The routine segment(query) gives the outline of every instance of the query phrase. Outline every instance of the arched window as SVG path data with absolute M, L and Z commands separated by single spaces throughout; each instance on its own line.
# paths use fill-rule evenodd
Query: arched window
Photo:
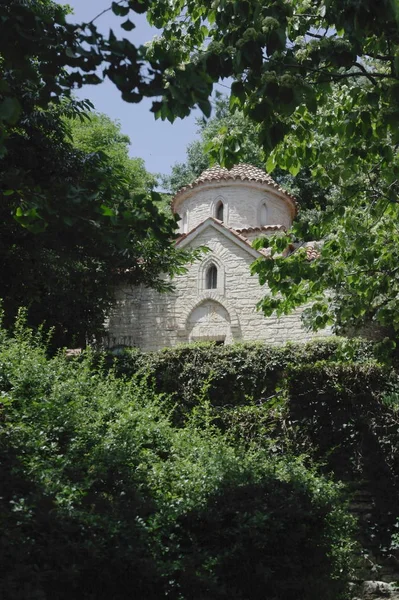
M 211 264 L 208 268 L 206 272 L 206 289 L 217 289 L 217 267 L 213 264 Z
M 184 212 L 182 218 L 182 230 L 183 234 L 187 233 L 187 212 Z
M 265 202 L 264 202 L 261 207 L 260 214 L 260 225 L 263 226 L 268 224 L 268 215 L 267 206 Z
M 215 213 L 216 219 L 217 219 L 223 222 L 224 220 L 224 205 L 222 201 L 220 200 L 216 206 L 216 215 Z
M 209 292 L 215 293 L 216 291 L 218 295 L 225 295 L 225 268 L 223 263 L 217 255 L 210 254 L 203 260 L 199 266 L 198 273 L 197 286 L 198 294 L 206 293 L 207 297 Z

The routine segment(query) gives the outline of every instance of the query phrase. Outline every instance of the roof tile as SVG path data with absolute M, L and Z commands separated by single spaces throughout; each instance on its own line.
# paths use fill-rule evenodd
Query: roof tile
M 217 165 L 206 170 L 196 179 L 190 184 L 180 189 L 176 194 L 172 202 L 172 208 L 173 210 L 177 198 L 186 191 L 194 188 L 204 183 L 216 181 L 241 180 L 242 181 L 253 181 L 261 183 L 265 183 L 273 187 L 287 196 L 296 204 L 296 200 L 294 196 L 282 188 L 271 176 L 261 169 L 249 164 L 242 163 L 232 167 L 230 170 L 226 168 Z

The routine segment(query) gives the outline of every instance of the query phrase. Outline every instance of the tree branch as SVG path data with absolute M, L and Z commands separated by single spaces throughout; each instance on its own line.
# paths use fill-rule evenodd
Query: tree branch
M 88 24 L 89 25 L 93 24 L 94 22 L 95 21 L 104 14 L 112 10 L 112 6 L 109 6 L 109 7 L 105 9 L 92 19 Z M 120 0 L 115 3 L 119 5 L 122 4 L 124 0 Z

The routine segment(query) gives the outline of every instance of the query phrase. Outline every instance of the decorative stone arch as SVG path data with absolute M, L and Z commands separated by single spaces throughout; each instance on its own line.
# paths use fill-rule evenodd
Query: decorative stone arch
M 217 219 L 222 220 L 224 224 L 228 225 L 228 205 L 227 201 L 223 195 L 219 194 L 213 200 L 211 204 L 211 216 Z M 223 208 L 223 219 L 219 219 L 218 213 L 222 204 Z
M 270 223 L 268 222 L 269 212 L 268 199 L 264 196 L 260 201 L 258 205 L 258 222 L 259 226 L 269 225 Z
M 201 263 L 198 270 L 198 280 L 197 289 L 200 294 L 207 291 L 212 291 L 217 292 L 220 296 L 224 295 L 225 291 L 225 270 L 224 265 L 220 258 L 213 253 L 206 256 L 206 257 Z M 215 265 L 217 269 L 217 285 L 216 289 L 211 290 L 207 290 L 206 283 L 206 278 L 208 269 L 211 265 Z
M 181 315 L 181 321 L 182 327 L 178 330 L 184 334 L 185 334 L 187 330 L 189 318 L 191 314 L 195 309 L 208 300 L 213 300 L 222 306 L 227 312 L 230 318 L 230 326 L 233 332 L 239 330 L 240 326 L 237 313 L 233 305 L 224 297 L 218 294 L 216 290 L 206 290 L 196 299 L 187 305 Z

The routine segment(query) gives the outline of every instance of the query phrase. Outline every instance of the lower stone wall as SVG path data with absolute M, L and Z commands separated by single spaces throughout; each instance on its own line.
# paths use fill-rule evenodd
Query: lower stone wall
M 306 342 L 312 339 L 331 335 L 330 328 L 316 333 L 304 330 L 301 319 L 302 310 L 298 309 L 291 314 L 280 318 L 274 317 L 265 317 L 257 311 L 254 303 L 245 307 L 241 306 L 237 310 L 215 294 L 209 293 L 198 299 L 194 309 L 190 310 L 190 304 L 184 304 L 178 294 L 162 294 L 146 288 L 118 290 L 116 306 L 109 319 L 107 344 L 110 348 L 121 347 L 138 347 L 147 351 L 158 350 L 164 347 L 172 347 L 182 343 L 213 340 L 226 343 L 245 341 L 262 341 L 275 346 L 288 341 L 297 342 Z M 201 306 L 205 309 L 201 320 L 195 321 L 197 317 L 196 313 Z M 212 305 L 214 305 L 214 319 L 212 319 Z

